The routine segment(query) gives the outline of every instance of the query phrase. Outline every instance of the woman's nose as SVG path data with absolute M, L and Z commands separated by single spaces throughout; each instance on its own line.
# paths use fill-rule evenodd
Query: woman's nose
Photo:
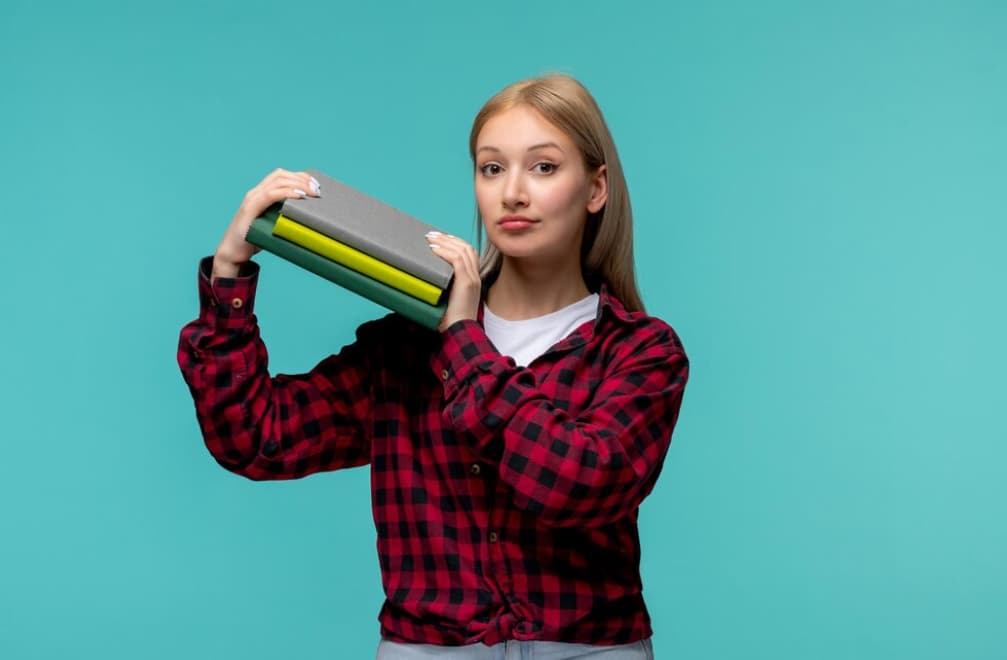
M 519 172 L 508 174 L 505 184 L 503 194 L 503 203 L 509 208 L 515 208 L 527 206 L 528 202 L 528 196 L 524 179 Z

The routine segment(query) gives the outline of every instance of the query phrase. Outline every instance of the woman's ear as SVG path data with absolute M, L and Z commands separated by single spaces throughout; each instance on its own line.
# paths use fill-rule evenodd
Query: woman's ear
M 591 177 L 591 183 L 590 196 L 588 200 L 587 209 L 589 213 L 594 214 L 601 210 L 604 206 L 607 200 L 608 187 L 607 184 L 607 166 L 603 163 Z

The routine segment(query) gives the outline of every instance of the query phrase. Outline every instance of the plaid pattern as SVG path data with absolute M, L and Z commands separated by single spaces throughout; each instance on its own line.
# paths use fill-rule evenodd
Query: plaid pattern
M 199 264 L 200 317 L 182 328 L 177 359 L 195 402 L 197 416 L 208 450 L 223 467 L 252 479 L 291 479 L 321 471 L 371 464 L 373 508 L 386 601 L 379 616 L 382 636 L 393 641 L 449 645 L 517 639 L 603 644 L 631 643 L 653 634 L 641 591 L 637 510 L 659 475 L 677 417 L 688 375 L 688 362 L 678 337 L 665 322 L 628 311 L 602 287 L 598 315 L 523 369 L 496 351 L 477 321 L 460 321 L 438 334 L 394 314 L 362 325 L 351 343 L 304 374 L 270 376 L 253 308 L 259 267 L 251 262 L 237 278 L 218 278 L 211 288 L 209 257 Z

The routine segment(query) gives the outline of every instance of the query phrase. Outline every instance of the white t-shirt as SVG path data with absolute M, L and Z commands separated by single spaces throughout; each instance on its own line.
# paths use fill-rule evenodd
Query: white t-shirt
M 592 321 L 596 318 L 599 297 L 596 292 L 580 300 L 553 312 L 534 318 L 519 320 L 507 320 L 493 314 L 484 302 L 483 311 L 483 326 L 488 337 L 501 354 L 512 357 L 518 366 L 526 366 L 572 332 L 585 321 Z

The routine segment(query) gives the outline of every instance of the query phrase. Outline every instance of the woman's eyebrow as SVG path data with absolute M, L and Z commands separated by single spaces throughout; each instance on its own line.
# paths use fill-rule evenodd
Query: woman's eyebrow
M 555 148 L 562 152 L 563 150 L 556 142 L 546 142 L 533 145 L 527 148 L 528 152 L 550 147 Z M 484 151 L 501 152 L 502 150 L 497 147 L 489 145 L 478 147 L 477 153 Z
M 528 148 L 528 151 L 532 151 L 551 147 L 556 149 L 562 152 L 563 150 L 557 143 L 553 142 L 547 142 L 534 145 Z

